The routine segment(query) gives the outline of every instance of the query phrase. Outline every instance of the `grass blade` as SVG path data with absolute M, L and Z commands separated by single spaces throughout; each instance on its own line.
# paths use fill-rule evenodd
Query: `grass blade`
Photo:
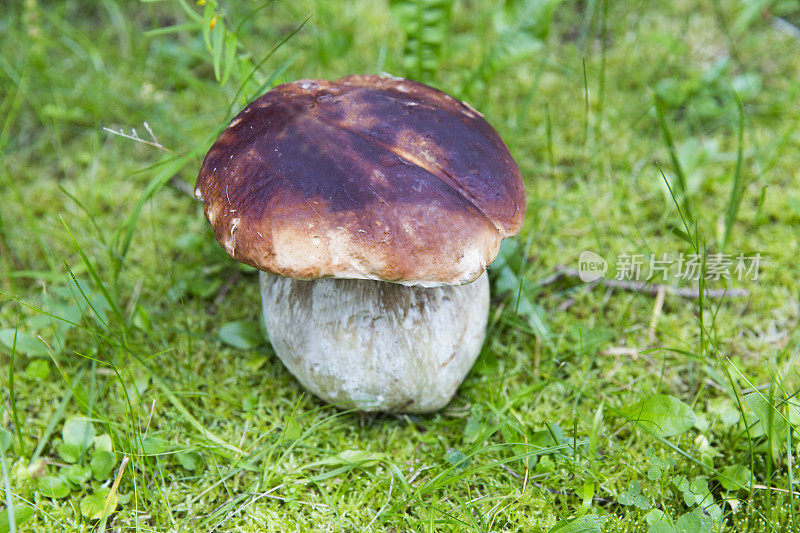
M 196 148 L 187 155 L 169 159 L 156 165 L 161 167 L 147 185 L 141 195 L 134 210 L 116 232 L 113 240 L 117 242 L 117 254 L 118 260 L 121 264 L 127 255 L 137 222 L 145 203 L 162 188 L 168 183 L 171 178 L 187 165 L 191 158 L 205 151 L 205 145 Z
M 228 450 L 240 455 L 245 455 L 245 452 L 238 447 L 230 444 L 218 437 L 210 431 L 188 411 L 179 398 L 175 396 L 160 376 L 153 372 L 154 381 L 167 397 L 172 405 L 177 409 L 190 425 L 199 431 L 204 437 Z
M 736 165 L 731 187 L 731 191 L 725 215 L 725 229 L 721 247 L 723 251 L 727 247 L 740 206 L 745 188 L 742 175 L 744 134 L 744 112 L 741 100 L 734 90 L 734 94 L 736 98 L 738 114 L 738 141 Z
M 693 217 L 689 197 L 686 175 L 679 159 L 677 150 L 670 130 L 665 118 L 664 111 L 664 105 L 659 95 L 653 91 L 653 96 L 659 124 L 662 131 L 664 141 L 667 146 L 668 152 L 676 174 L 678 195 L 685 215 L 691 218 Z
M 18 321 L 15 326 L 8 371 L 9 375 L 8 393 L 9 397 L 8 400 L 19 448 L 19 454 L 23 456 L 27 455 L 21 432 L 21 426 L 18 415 L 16 405 L 15 386 L 14 382 L 15 374 L 14 367 L 16 352 L 17 341 Z

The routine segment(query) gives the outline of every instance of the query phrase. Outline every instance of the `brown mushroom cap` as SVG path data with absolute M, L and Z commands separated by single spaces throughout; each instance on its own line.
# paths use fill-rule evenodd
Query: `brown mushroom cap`
M 496 131 L 472 107 L 426 85 L 408 80 L 374 76 L 352 76 L 336 80 L 302 80 L 277 86 L 243 110 L 229 125 L 208 152 L 198 176 L 196 195 L 205 201 L 205 212 L 219 242 L 234 259 L 271 273 L 302 279 L 326 277 L 372 279 L 420 285 L 458 284 L 475 280 L 495 258 L 502 238 L 518 233 L 524 217 L 526 202 L 520 171 Z

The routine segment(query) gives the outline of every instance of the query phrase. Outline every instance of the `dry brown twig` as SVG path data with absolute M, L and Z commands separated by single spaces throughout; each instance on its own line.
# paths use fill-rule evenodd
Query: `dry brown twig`
M 125 133 L 123 129 L 116 130 L 103 126 L 102 130 L 112 134 L 150 146 L 154 147 L 160 150 L 174 154 L 175 152 L 161 144 L 158 140 L 152 129 L 147 122 L 143 122 L 144 126 L 151 138 L 151 140 L 143 139 L 138 135 L 135 128 L 131 128 L 131 134 Z
M 665 287 L 662 284 L 657 292 L 651 321 L 649 325 L 648 338 L 651 344 L 654 342 L 656 333 L 657 326 L 663 307 L 666 291 Z
M 135 128 L 131 128 L 131 133 L 127 133 L 121 128 L 117 130 L 103 126 L 102 130 L 108 133 L 143 144 L 147 145 L 172 154 L 176 154 L 176 152 L 168 148 L 161 143 L 146 120 L 143 124 L 145 129 L 150 136 L 151 140 L 144 139 L 140 137 Z M 185 194 L 196 200 L 194 189 L 191 185 L 177 178 L 177 175 L 170 178 L 169 185 L 180 192 Z

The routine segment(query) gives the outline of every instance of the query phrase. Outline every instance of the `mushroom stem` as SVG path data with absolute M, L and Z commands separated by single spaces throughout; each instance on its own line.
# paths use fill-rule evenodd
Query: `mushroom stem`
M 298 280 L 260 272 L 260 281 L 265 323 L 273 348 L 288 370 L 312 393 L 324 400 L 346 409 L 354 408 L 367 411 L 422 413 L 440 409 L 448 403 L 472 366 L 481 349 L 488 319 L 489 283 L 485 273 L 472 283 L 456 286 L 447 285 L 429 288 L 369 280 L 323 278 L 311 281 Z

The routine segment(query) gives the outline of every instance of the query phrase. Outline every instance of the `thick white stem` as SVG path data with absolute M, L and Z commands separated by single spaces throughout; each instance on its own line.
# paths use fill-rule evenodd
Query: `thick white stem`
M 309 391 L 326 401 L 341 407 L 375 411 L 420 413 L 435 411 L 448 403 L 478 356 L 484 339 L 489 307 L 489 287 L 486 273 L 468 285 L 421 288 L 370 280 L 326 279 L 303 281 L 262 273 L 260 279 L 265 322 L 273 348 L 286 367 Z

